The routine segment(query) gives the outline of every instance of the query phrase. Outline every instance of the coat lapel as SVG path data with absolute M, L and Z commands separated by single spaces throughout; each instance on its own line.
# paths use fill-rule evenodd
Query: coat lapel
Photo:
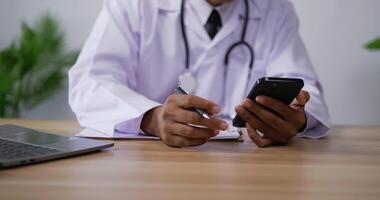
M 243 28 L 245 17 L 245 8 L 244 1 L 242 0 L 235 0 L 238 1 L 231 16 L 217 35 L 212 43 L 212 47 L 223 41 L 227 37 L 236 32 L 242 33 L 241 32 Z M 255 31 L 262 17 L 261 12 L 255 0 L 250 0 L 249 2 L 250 8 L 248 20 L 248 25 L 247 36 L 249 36 L 251 31 Z
M 235 0 L 237 4 L 235 7 L 231 17 L 228 20 L 212 42 L 210 46 L 214 46 L 232 34 L 237 31 L 241 32 L 245 16 L 245 8 L 243 0 Z M 207 33 L 203 26 L 199 22 L 196 17 L 192 16 L 191 5 L 189 4 L 189 0 L 186 3 L 185 23 L 187 31 L 191 31 L 196 34 L 199 38 L 203 40 L 208 39 Z M 181 10 L 181 6 L 182 0 L 159 0 L 158 3 L 158 7 L 161 13 L 166 13 L 175 12 L 179 15 Z M 260 9 L 259 0 L 249 0 L 250 7 L 249 26 L 253 27 L 257 27 L 257 23 L 262 19 L 262 12 Z M 248 28 L 251 30 L 255 30 L 256 29 Z M 255 21 L 256 23 L 250 23 Z
M 185 17 L 184 22 L 185 20 L 186 31 L 191 31 L 198 36 L 202 40 L 209 37 L 208 36 L 206 31 L 204 28 L 199 22 L 196 17 L 192 16 L 192 9 L 190 3 L 189 5 L 189 0 L 187 0 L 185 7 Z M 160 11 L 160 13 L 167 13 L 174 12 L 178 14 L 179 17 L 180 15 L 182 0 L 161 0 L 159 3 L 158 7 Z

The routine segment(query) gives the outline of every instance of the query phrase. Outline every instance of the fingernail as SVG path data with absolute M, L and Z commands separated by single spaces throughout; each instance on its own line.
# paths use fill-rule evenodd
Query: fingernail
M 214 106 L 212 109 L 212 113 L 214 114 L 218 114 L 220 111 L 221 110 L 219 106 Z
M 243 101 L 243 106 L 247 107 L 248 106 L 250 105 L 250 100 L 247 99 Z
M 220 124 L 220 129 L 223 130 L 227 130 L 228 128 L 228 124 L 224 122 Z
M 239 105 L 235 107 L 236 112 L 241 112 L 242 111 L 241 106 L 242 105 Z
M 263 97 L 262 96 L 258 96 L 257 98 L 256 96 L 256 101 L 260 103 L 264 102 L 263 101 Z

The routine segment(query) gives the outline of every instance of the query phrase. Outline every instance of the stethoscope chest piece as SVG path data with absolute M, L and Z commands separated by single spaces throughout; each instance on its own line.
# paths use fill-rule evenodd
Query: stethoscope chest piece
M 189 71 L 187 71 L 179 77 L 179 86 L 189 94 L 193 94 L 197 88 L 197 81 L 193 73 Z

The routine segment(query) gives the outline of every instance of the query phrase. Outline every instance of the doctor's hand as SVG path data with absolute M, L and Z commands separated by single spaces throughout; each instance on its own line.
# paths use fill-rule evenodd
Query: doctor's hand
M 169 146 L 176 147 L 197 146 L 206 143 L 212 137 L 216 136 L 220 130 L 228 130 L 228 124 L 222 120 L 212 117 L 208 119 L 202 117 L 197 113 L 189 110 L 192 108 L 199 108 L 204 110 L 211 116 L 220 113 L 220 107 L 214 103 L 200 97 L 188 95 L 170 95 L 164 104 L 149 111 L 144 116 L 141 125 L 141 129 L 145 132 L 159 137 L 165 143 Z
M 246 121 L 247 131 L 250 137 L 257 146 L 261 148 L 276 145 L 283 145 L 288 143 L 300 132 L 306 127 L 306 123 L 305 106 L 311 97 L 307 91 L 301 91 L 291 105 L 287 105 L 280 101 L 269 97 L 261 96 L 257 97 L 255 102 L 248 99 L 245 99 L 242 104 L 236 107 L 236 112 Z M 258 131 L 262 133 L 264 136 L 259 135 Z

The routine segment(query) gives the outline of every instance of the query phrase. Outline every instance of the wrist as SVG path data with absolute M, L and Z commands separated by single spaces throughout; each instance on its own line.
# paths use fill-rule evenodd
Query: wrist
M 148 134 L 159 137 L 158 126 L 158 124 L 157 115 L 161 107 L 156 107 L 146 112 L 143 117 L 140 128 L 141 128 L 141 130 Z
M 308 119 L 306 113 L 304 115 L 304 121 L 305 119 L 304 125 L 300 128 L 298 129 L 298 133 L 301 133 L 305 131 L 307 127 L 307 123 Z

